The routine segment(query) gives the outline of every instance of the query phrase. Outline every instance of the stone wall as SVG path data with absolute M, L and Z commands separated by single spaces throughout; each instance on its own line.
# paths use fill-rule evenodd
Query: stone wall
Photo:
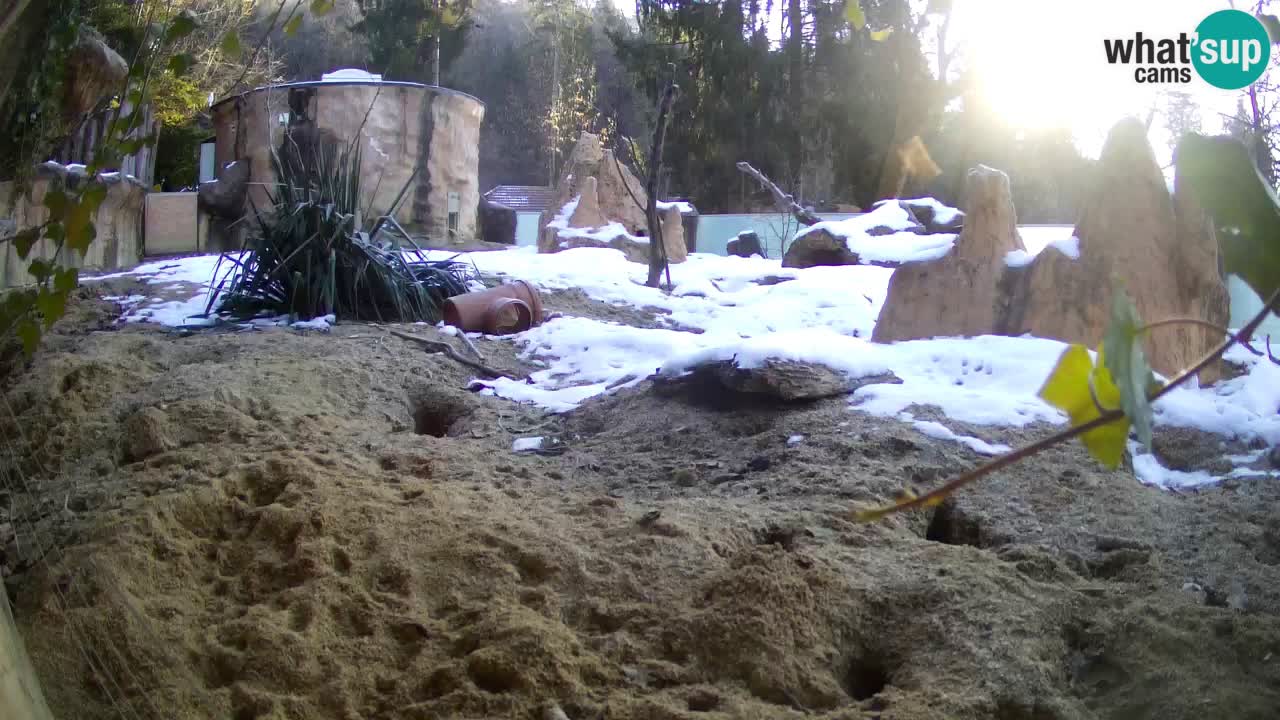
M 96 237 L 84 258 L 72 251 L 64 249 L 59 260 L 64 266 L 100 269 L 111 269 L 130 266 L 140 261 L 143 242 L 143 216 L 146 188 L 134 181 L 115 176 L 107 177 L 108 192 L 94 219 Z M 0 218 L 10 218 L 19 230 L 40 225 L 47 220 L 47 211 L 43 204 L 45 195 L 51 186 L 57 187 L 68 181 L 68 171 L 60 166 L 49 164 L 39 167 L 29 195 L 16 195 L 11 182 L 0 182 Z M 52 258 L 55 249 L 54 244 L 45 238 L 37 243 L 29 259 L 21 260 L 11 242 L 0 245 L 0 288 L 14 287 L 36 282 L 26 271 L 30 258 Z

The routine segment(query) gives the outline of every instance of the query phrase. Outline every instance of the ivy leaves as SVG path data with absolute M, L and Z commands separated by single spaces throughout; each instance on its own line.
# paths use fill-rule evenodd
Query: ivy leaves
M 1110 469 L 1117 467 L 1123 457 L 1131 427 L 1145 446 L 1150 447 L 1152 439 L 1152 410 L 1149 397 L 1156 380 L 1142 349 L 1143 329 L 1140 325 L 1136 309 L 1126 293 L 1117 288 L 1113 296 L 1110 323 L 1095 363 L 1083 345 L 1073 344 L 1065 350 L 1039 393 L 1042 400 L 1067 414 L 1073 427 L 1096 423 L 1106 415 L 1120 415 L 1082 433 L 1081 440 L 1092 456 Z
M 1220 253 L 1224 272 L 1238 276 L 1265 300 L 1280 287 L 1280 199 L 1259 172 L 1247 147 L 1241 141 L 1228 137 L 1210 137 L 1189 133 L 1178 145 L 1176 155 L 1177 183 L 1185 182 L 1203 208 L 1211 215 L 1218 230 Z

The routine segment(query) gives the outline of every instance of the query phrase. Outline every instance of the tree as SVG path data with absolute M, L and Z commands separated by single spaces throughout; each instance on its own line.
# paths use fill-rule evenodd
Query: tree
M 367 38 L 372 67 L 390 79 L 414 81 L 438 85 L 443 68 L 460 53 L 468 24 L 466 19 L 473 6 L 471 0 L 357 0 L 362 17 L 354 29 Z

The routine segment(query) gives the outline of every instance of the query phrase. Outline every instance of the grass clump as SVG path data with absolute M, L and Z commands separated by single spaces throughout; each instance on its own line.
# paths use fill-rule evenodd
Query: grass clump
M 371 213 L 360 211 L 361 154 L 357 143 L 343 144 L 331 141 L 297 142 L 287 137 L 281 151 L 271 154 L 278 185 L 269 194 L 270 206 L 265 213 L 254 207 L 256 225 L 249 234 L 239 256 L 227 255 L 221 260 L 233 265 L 216 287 L 207 309 L 239 318 L 286 315 L 303 320 L 332 314 L 341 319 L 386 322 L 437 322 L 445 299 L 468 291 L 467 282 L 474 277 L 473 266 L 452 260 L 429 261 L 416 246 L 406 251 L 398 239 L 380 240 L 386 234 L 365 224 Z

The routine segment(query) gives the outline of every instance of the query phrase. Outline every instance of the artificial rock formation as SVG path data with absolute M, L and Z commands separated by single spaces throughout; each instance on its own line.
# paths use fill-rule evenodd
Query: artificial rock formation
M 941 336 L 967 336 L 991 333 L 994 328 L 997 289 L 1007 253 L 1025 248 L 1018 234 L 1008 175 L 995 169 L 979 165 L 966 176 L 966 222 L 951 252 L 942 259 L 904 264 L 896 270 L 890 280 L 887 296 L 873 333 L 872 341 L 885 342 Z
M 1108 326 L 1113 289 L 1119 281 L 1146 322 L 1186 317 L 1225 327 L 1228 321 L 1229 299 L 1218 270 L 1217 243 L 1209 221 L 1183 187 L 1171 197 L 1140 122 L 1128 118 L 1112 130 L 1103 149 L 1093 191 L 1074 230 L 1079 252 L 1069 254 L 1054 246 L 1047 247 L 1025 266 L 1006 267 L 1005 253 L 1022 248 L 1005 178 L 981 170 L 971 175 L 965 227 L 953 250 L 942 259 L 900 267 L 894 275 L 872 339 L 879 341 L 992 333 L 1016 336 L 1027 334 L 1098 347 Z M 1211 329 L 1174 325 L 1150 332 L 1146 344 L 1149 363 L 1167 377 L 1192 364 L 1221 339 Z M 1201 374 L 1202 383 L 1217 379 L 1216 367 Z
M 631 173 L 614 162 L 611 151 L 601 150 L 598 138 L 585 132 L 574 150 L 557 192 L 557 204 L 542 214 L 538 239 L 539 253 L 553 253 L 565 249 L 584 247 L 609 247 L 622 251 L 630 262 L 648 263 L 650 249 L 647 218 L 635 201 L 647 202 L 647 196 Z M 687 259 L 683 217 L 677 205 L 669 204 L 659 214 L 661 233 L 669 263 L 679 263 Z M 636 200 L 629 195 L 626 186 L 636 194 Z M 581 173 L 598 172 L 600 177 Z
M 632 236 L 647 232 L 647 220 L 644 208 L 648 198 L 643 183 L 615 159 L 613 152 L 602 147 L 598 136 L 583 132 L 570 154 L 557 185 L 555 200 L 543 214 L 539 224 L 539 237 L 543 236 L 543 231 L 565 205 L 584 193 L 584 185 L 588 177 L 596 179 L 597 190 L 594 194 L 600 214 L 609 220 L 619 222 Z
M 94 110 L 100 100 L 118 89 L 128 74 L 129 69 L 126 60 L 109 47 L 100 34 L 90 28 L 82 28 L 67 57 L 67 80 L 65 85 L 64 116 L 69 122 L 73 122 Z
M 1027 268 L 1011 270 L 1017 281 L 1010 282 L 997 331 L 1014 336 L 1023 333 L 1098 346 L 1108 324 L 1114 283 L 1118 280 L 1135 304 L 1144 322 L 1186 317 L 1224 326 L 1228 323 L 1229 299 L 1218 269 L 1218 245 L 1210 223 L 1184 187 L 1171 196 L 1142 124 L 1132 117 L 1114 126 L 1103 148 L 1093 194 L 1085 206 L 1074 233 L 1079 240 L 1079 259 L 1073 259 L 1048 247 Z M 1146 347 L 1151 365 L 1158 372 L 1169 376 L 1195 362 L 1222 339 L 1214 332 L 1200 327 L 1174 326 L 1149 332 Z M 1216 369 L 1200 375 L 1204 383 L 1217 378 Z

